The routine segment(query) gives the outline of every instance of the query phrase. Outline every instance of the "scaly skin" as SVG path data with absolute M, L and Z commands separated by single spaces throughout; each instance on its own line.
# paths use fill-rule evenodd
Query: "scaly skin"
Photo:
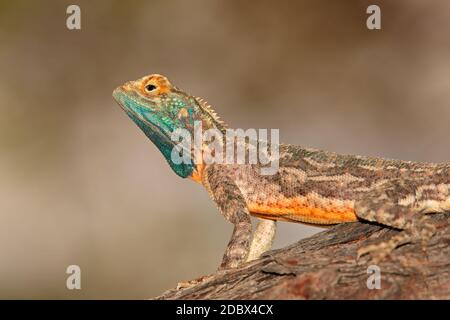
M 170 138 L 170 134 L 177 128 L 187 129 L 193 136 L 194 121 L 201 121 L 204 130 L 212 128 L 225 132 L 226 126 L 209 106 L 199 98 L 188 95 L 171 84 L 163 75 L 149 75 L 138 80 L 125 83 L 113 92 L 114 98 L 129 116 L 157 146 L 175 172 L 183 178 L 189 178 L 204 185 L 222 213 L 235 227 L 221 264 L 222 269 L 237 267 L 244 262 L 255 259 L 271 247 L 277 220 L 327 225 L 362 220 L 372 221 L 403 230 L 388 242 L 361 248 L 358 252 L 358 257 L 369 252 L 376 261 L 382 259 L 400 244 L 417 241 L 427 241 L 434 233 L 433 227 L 427 223 L 425 214 L 442 212 L 450 210 L 450 164 L 433 164 L 348 155 L 340 155 L 329 152 L 289 145 L 280 145 L 279 171 L 272 175 L 260 175 L 260 164 L 236 164 L 174 163 L 170 155 L 175 144 Z M 261 218 L 252 239 L 251 215 Z M 190 150 L 193 159 L 194 151 Z

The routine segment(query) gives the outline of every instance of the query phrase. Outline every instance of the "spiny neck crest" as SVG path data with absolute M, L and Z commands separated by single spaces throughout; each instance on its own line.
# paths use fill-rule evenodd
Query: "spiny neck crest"
M 223 130 L 227 128 L 227 126 L 223 120 L 218 116 L 216 112 L 213 108 L 207 101 L 200 97 L 194 97 L 195 99 L 198 103 L 202 111 L 206 114 L 214 121 L 216 126 L 219 130 Z

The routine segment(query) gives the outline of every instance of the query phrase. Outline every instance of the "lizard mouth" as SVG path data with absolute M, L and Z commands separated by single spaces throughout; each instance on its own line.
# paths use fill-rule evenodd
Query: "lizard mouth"
M 127 91 L 122 87 L 124 86 L 119 86 L 113 91 L 113 95 L 112 93 L 114 99 L 117 103 L 123 110 L 127 112 L 128 110 L 129 109 L 125 107 L 126 101 L 125 101 L 128 91 Z

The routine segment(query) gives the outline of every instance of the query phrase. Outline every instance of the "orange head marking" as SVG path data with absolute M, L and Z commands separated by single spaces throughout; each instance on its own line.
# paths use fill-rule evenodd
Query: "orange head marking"
M 157 74 L 153 74 L 145 77 L 139 80 L 140 82 L 139 90 L 143 95 L 152 96 L 156 96 L 161 94 L 170 92 L 173 87 L 167 78 L 161 75 Z
M 133 81 L 126 82 L 122 87 L 123 90 L 128 91 L 134 91 L 139 94 L 145 97 L 151 98 L 155 98 L 162 94 L 171 92 L 170 91 L 174 88 L 167 78 L 161 75 L 157 74 L 153 74 L 144 77 L 140 79 Z

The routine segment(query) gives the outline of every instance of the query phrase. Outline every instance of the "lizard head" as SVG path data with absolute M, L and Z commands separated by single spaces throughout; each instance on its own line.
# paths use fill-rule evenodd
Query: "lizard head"
M 183 178 L 191 176 L 196 169 L 194 163 L 184 163 L 176 164 L 171 158 L 172 150 L 177 143 L 171 140 L 171 133 L 178 129 L 185 129 L 194 137 L 194 125 L 195 121 L 201 121 L 203 129 L 216 128 L 223 131 L 225 126 L 219 119 L 210 106 L 209 106 L 201 99 L 189 95 L 171 84 L 167 78 L 161 75 L 153 74 L 137 80 L 127 82 L 114 90 L 113 96 L 116 101 L 127 114 L 140 128 L 145 134 L 158 148 L 164 156 L 174 171 Z M 190 149 L 191 155 L 191 159 L 195 159 Z

